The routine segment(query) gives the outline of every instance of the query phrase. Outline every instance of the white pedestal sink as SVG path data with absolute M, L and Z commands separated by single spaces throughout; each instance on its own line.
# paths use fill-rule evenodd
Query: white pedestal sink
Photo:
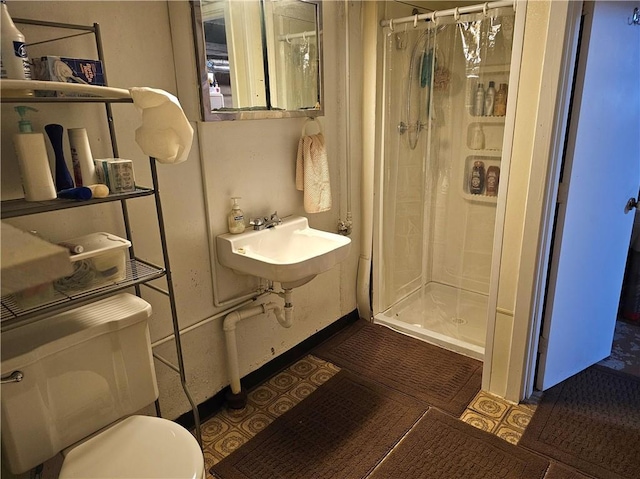
M 348 256 L 351 241 L 349 237 L 310 228 L 306 217 L 293 216 L 284 219 L 282 223 L 274 227 L 258 231 L 250 230 L 240 234 L 224 234 L 216 237 L 216 243 L 218 259 L 221 264 L 241 274 L 252 275 L 281 283 L 282 289 L 289 289 L 300 286 L 308 282 L 318 274 L 328 270 Z

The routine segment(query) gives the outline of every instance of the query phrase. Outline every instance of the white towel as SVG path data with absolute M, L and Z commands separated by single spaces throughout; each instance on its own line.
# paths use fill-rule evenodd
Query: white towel
M 166 91 L 145 87 L 135 87 L 129 89 L 135 106 L 142 110 L 142 126 L 137 129 L 135 133 L 136 141 L 146 155 L 154 158 L 161 163 L 179 163 L 186 160 L 191 148 L 193 137 L 193 129 L 185 115 L 177 98 Z
M 306 135 L 301 137 L 298 147 L 296 166 L 296 188 L 301 191 L 304 191 L 304 208 L 307 213 L 317 213 L 327 211 L 331 209 L 331 193 L 329 169 L 323 134 L 321 133 L 314 135 Z

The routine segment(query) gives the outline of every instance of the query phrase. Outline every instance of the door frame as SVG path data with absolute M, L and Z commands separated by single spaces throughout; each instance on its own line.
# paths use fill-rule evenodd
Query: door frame
M 523 242 L 520 266 L 528 266 L 532 274 L 521 274 L 518 278 L 514 311 L 514 318 L 527 318 L 527 320 L 515 320 L 511 338 L 511 353 L 507 378 L 505 398 L 517 402 L 533 394 L 539 342 L 551 255 L 559 183 L 568 124 L 581 25 L 583 1 L 551 1 L 547 34 L 547 45 L 561 45 L 562 48 L 546 49 L 543 63 L 538 111 L 532 151 L 531 173 L 528 188 L 529 192 L 540 192 L 539 201 L 527 201 L 523 229 L 523 238 L 537 238 L 537 241 Z

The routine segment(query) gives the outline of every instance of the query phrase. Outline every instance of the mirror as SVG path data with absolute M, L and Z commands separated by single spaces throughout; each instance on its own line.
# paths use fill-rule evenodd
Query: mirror
M 322 33 L 321 2 L 317 0 L 192 0 L 192 11 L 203 120 L 225 120 L 317 116 L 323 114 L 322 97 Z

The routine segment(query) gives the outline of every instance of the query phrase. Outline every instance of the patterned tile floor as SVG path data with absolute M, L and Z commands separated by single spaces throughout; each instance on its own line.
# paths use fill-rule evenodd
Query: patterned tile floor
M 202 427 L 203 447 L 207 477 L 212 477 L 208 472 L 211 467 L 246 442 L 275 419 L 306 397 L 319 386 L 340 370 L 337 366 L 310 355 L 304 358 L 249 392 L 247 406 L 241 410 L 222 409 L 216 415 L 204 422 Z M 535 404 L 515 405 L 481 390 L 461 416 L 462 420 L 474 426 L 492 433 L 514 444 L 518 442 L 535 409 Z
M 207 471 L 215 464 L 246 442 L 275 419 L 306 397 L 319 386 L 340 370 L 337 366 L 310 355 L 299 361 L 248 393 L 248 403 L 245 409 L 236 411 L 223 409 L 203 424 L 202 429 L 205 462 L 208 478 L 213 478 Z M 530 421 L 542 395 L 537 393 L 525 403 L 515 404 L 481 390 L 470 403 L 459 419 L 478 428 L 491 433 L 513 444 L 517 444 Z M 612 355 L 599 364 L 640 376 L 640 325 L 618 321 L 613 347 Z

